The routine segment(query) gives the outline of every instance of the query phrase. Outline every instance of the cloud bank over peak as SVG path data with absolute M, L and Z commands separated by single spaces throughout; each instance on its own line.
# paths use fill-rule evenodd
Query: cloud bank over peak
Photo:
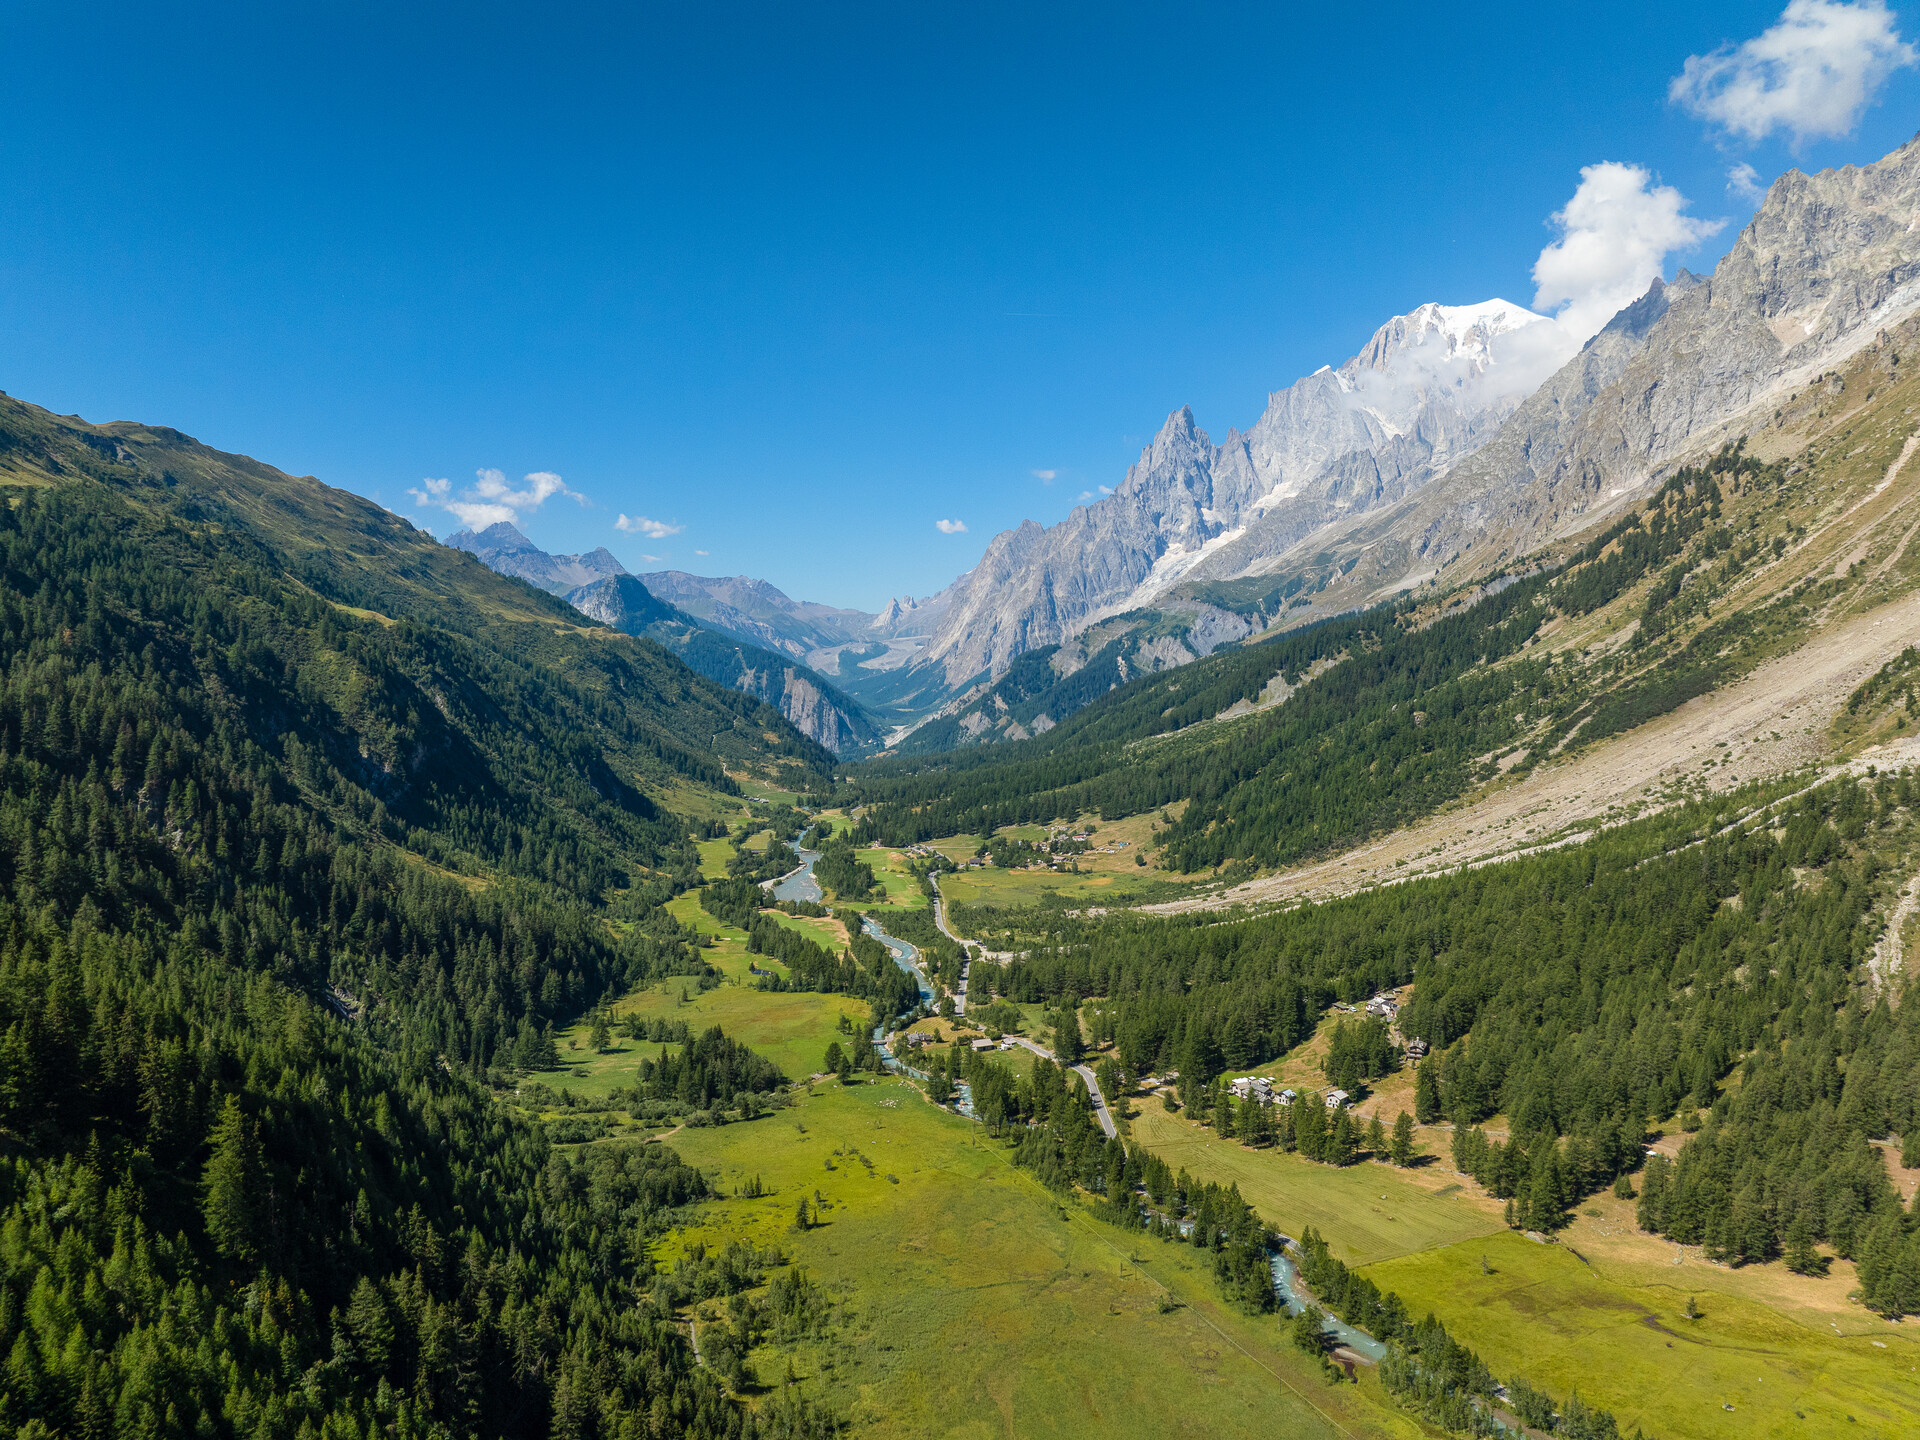
M 1913 46 L 1900 39 L 1895 16 L 1881 0 L 1791 0 L 1777 23 L 1736 47 L 1730 43 L 1706 56 L 1690 56 L 1669 86 L 1669 100 L 1729 135 L 1753 144 L 1778 131 L 1790 135 L 1796 148 L 1808 140 L 1850 135 L 1864 110 L 1893 73 L 1920 60 Z
M 1640 166 L 1610 161 L 1582 168 L 1580 184 L 1566 206 L 1551 217 L 1561 236 L 1543 249 L 1532 271 L 1537 287 L 1534 308 L 1550 311 L 1576 342 L 1583 343 L 1601 329 L 1614 314 L 1644 294 L 1654 278 L 1662 275 L 1668 254 L 1689 249 L 1720 231 L 1726 222 L 1702 220 L 1682 213 L 1689 202 L 1673 186 L 1655 185 L 1649 171 Z
M 524 476 L 519 489 L 510 484 L 501 470 L 494 468 L 477 469 L 475 482 L 455 497 L 449 478 L 426 478 L 406 492 L 421 506 L 443 510 L 456 516 L 467 528 L 478 530 L 497 523 L 517 524 L 523 512 L 537 510 L 553 495 L 563 495 L 584 506 L 588 503 L 583 495 L 566 487 L 561 476 L 552 472 L 532 472 Z

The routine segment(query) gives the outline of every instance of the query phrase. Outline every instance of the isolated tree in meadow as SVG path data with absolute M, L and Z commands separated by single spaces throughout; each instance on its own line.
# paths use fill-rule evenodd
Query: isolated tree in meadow
M 244 1264 L 255 1257 L 261 1183 L 259 1147 L 254 1125 L 231 1094 L 224 1102 L 219 1120 L 210 1136 L 212 1151 L 203 1173 L 203 1213 L 208 1234 L 223 1257 Z
M 1819 1253 L 1814 1243 L 1813 1227 L 1805 1212 L 1797 1212 L 1787 1228 L 1785 1262 L 1788 1268 L 1798 1275 L 1824 1275 L 1828 1263 Z
M 1415 1119 L 1422 1124 L 1432 1124 L 1440 1119 L 1442 1112 L 1442 1099 L 1438 1082 L 1436 1058 L 1430 1057 L 1417 1066 L 1415 1092 Z
M 1391 1154 L 1394 1165 L 1404 1168 L 1411 1164 L 1414 1148 L 1414 1131 L 1412 1118 L 1403 1109 L 1396 1119 L 1391 1141 Z
M 1221 1138 L 1233 1138 L 1237 1107 L 1231 1094 L 1223 1083 L 1217 1087 L 1213 1102 L 1213 1121 L 1216 1132 Z
M 1275 1107 L 1267 1105 L 1256 1105 L 1252 1107 L 1254 1114 L 1254 1120 L 1252 1144 L 1260 1148 L 1272 1147 L 1276 1139 L 1276 1128 L 1274 1114 Z
M 838 1041 L 831 1041 L 826 1049 L 823 1064 L 823 1070 L 830 1073 L 840 1074 L 845 1064 L 844 1052 Z
M 1259 1117 L 1264 1108 L 1255 1100 L 1250 1098 L 1237 1107 L 1237 1113 L 1234 1123 L 1234 1137 L 1244 1144 L 1251 1145 L 1256 1143 L 1259 1130 Z
M 797 1203 L 793 1228 L 800 1231 L 806 1231 L 812 1228 L 814 1221 L 814 1216 L 807 1199 L 803 1194 Z
M 590 1042 L 596 1053 L 603 1053 L 610 1048 L 612 1038 L 610 1025 L 605 1012 L 596 1012 L 590 1027 Z

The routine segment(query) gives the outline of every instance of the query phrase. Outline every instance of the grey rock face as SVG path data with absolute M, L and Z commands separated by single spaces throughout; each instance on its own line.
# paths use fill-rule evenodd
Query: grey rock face
M 1779 395 L 1808 383 L 1920 308 L 1920 145 L 1919 138 L 1872 165 L 1782 176 L 1709 279 L 1685 275 L 1628 308 L 1515 414 L 1497 438 L 1378 525 L 1324 533 L 1314 542 L 1356 559 L 1347 604 L 1401 585 L 1463 556 L 1463 568 L 1497 563 L 1588 524 L 1685 459 L 1740 435 Z M 1280 571 L 1305 563 L 1296 553 L 1267 568 Z
M 564 597 L 581 613 L 603 625 L 655 641 L 679 656 L 690 668 L 714 680 L 767 702 L 803 734 L 829 749 L 844 754 L 879 741 L 879 728 L 863 706 L 837 691 L 814 672 L 770 650 L 755 647 L 708 628 L 679 609 L 660 600 L 637 578 L 624 574 L 581 587 Z
M 1570 349 L 1554 324 L 1503 301 L 1468 307 L 1425 306 L 1388 322 L 1340 370 L 1324 369 L 1272 395 L 1256 426 L 1214 446 L 1186 407 L 1173 413 L 1114 494 L 1045 529 L 1031 521 L 995 537 L 975 571 L 963 579 L 927 653 L 954 687 L 983 672 L 996 674 L 1025 649 L 1057 643 L 1104 617 L 1147 604 L 1189 577 L 1244 571 L 1250 556 L 1264 556 L 1340 516 L 1391 504 L 1485 441 L 1525 395 Z
M 537 547 L 510 523 L 499 522 L 478 532 L 462 531 L 448 538 L 447 545 L 473 553 L 496 571 L 520 578 L 557 595 L 604 577 L 628 573 L 604 546 L 580 555 L 550 555 Z

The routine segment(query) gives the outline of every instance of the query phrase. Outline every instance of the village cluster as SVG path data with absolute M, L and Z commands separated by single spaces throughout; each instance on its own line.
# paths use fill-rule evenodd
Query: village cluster
M 1230 1079 L 1227 1089 L 1240 1102 L 1252 1101 L 1264 1106 L 1291 1107 L 1298 1097 L 1298 1092 L 1290 1087 L 1276 1091 L 1271 1078 L 1259 1075 L 1250 1075 Z M 1373 996 L 1360 1007 L 1338 1003 L 1333 1009 L 1350 1014 L 1363 1009 L 1366 1015 L 1384 1020 L 1392 1025 L 1401 1006 L 1391 993 L 1382 992 Z M 1326 1092 L 1323 1098 L 1325 1109 L 1335 1111 L 1344 1108 L 1353 1098 L 1347 1090 L 1335 1087 Z M 1416 1063 L 1428 1053 L 1427 1042 L 1417 1038 L 1407 1042 L 1405 1048 L 1408 1058 Z

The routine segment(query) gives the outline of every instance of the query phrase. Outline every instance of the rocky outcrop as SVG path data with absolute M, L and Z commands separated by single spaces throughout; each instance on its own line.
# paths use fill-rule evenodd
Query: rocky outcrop
M 759 698 L 775 708 L 802 733 L 836 753 L 848 754 L 878 743 L 880 727 L 865 707 L 835 689 L 814 672 L 773 651 L 752 646 L 710 629 L 676 607 L 662 602 L 638 578 L 623 574 L 579 588 L 564 597 L 582 614 L 607 627 L 653 640 L 672 651 L 692 669 L 710 679 Z
M 1148 605 L 1191 576 L 1245 571 L 1248 558 L 1282 549 L 1336 517 L 1370 511 L 1399 500 L 1492 435 L 1500 422 L 1572 348 L 1556 324 L 1498 300 L 1468 307 L 1423 306 L 1382 326 L 1363 349 L 1338 369 L 1325 368 L 1272 395 L 1257 425 L 1214 446 L 1186 407 L 1173 413 L 1113 494 L 1045 529 L 1031 521 L 995 537 L 978 567 L 962 581 L 927 653 L 952 686 L 999 671 L 1024 650 L 1060 642 L 1104 617 Z
M 473 553 L 497 572 L 521 578 L 541 589 L 560 595 L 601 578 L 627 574 L 617 559 L 603 547 L 578 555 L 551 555 L 536 546 L 509 522 L 499 522 L 480 531 L 461 531 L 449 537 L 445 544 Z
M 1781 177 L 1710 278 L 1681 277 L 1629 307 L 1510 419 L 1496 438 L 1417 497 L 1364 525 L 1331 528 L 1312 538 L 1314 551 L 1344 557 L 1353 567 L 1331 604 L 1356 604 L 1450 566 L 1465 577 L 1591 524 L 1686 459 L 1746 433 L 1782 398 L 1818 379 L 1920 308 L 1920 138 L 1872 165 Z M 1313 563 L 1304 546 L 1265 563 L 1267 573 L 1281 573 Z

